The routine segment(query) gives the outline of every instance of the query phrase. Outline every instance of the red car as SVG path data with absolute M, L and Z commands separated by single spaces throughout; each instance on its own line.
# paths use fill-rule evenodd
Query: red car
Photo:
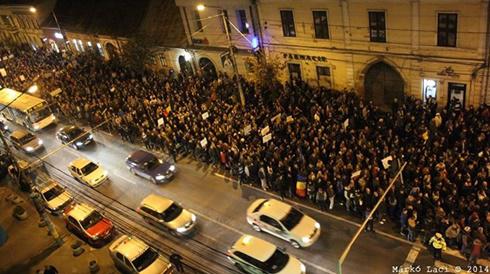
M 91 245 L 95 246 L 110 241 L 114 233 L 114 227 L 111 221 L 89 206 L 85 204 L 76 203 L 69 207 L 64 211 L 64 215 L 66 223 L 66 227 L 72 232 L 83 238 Z

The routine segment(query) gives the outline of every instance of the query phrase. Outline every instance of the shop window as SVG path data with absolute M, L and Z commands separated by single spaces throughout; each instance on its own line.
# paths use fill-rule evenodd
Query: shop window
M 385 16 L 385 12 L 383 11 L 378 11 L 374 12 L 369 12 L 369 19 L 370 41 L 372 42 L 386 42 L 386 33 Z
M 329 88 L 331 88 L 332 85 L 331 80 L 331 74 L 330 67 L 322 66 L 316 66 L 317 75 L 318 83 L 319 86 L 323 86 Z
M 438 98 L 437 97 L 437 81 L 432 79 L 423 79 L 423 98 L 424 102 L 427 102 L 431 97 L 434 99 Z
M 457 31 L 457 14 L 453 13 L 438 13 L 438 36 L 437 45 L 447 47 L 456 47 Z

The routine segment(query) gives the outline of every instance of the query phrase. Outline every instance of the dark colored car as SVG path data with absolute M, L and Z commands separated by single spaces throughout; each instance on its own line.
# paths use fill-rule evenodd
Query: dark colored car
M 126 164 L 130 171 L 135 175 L 137 175 L 149 180 L 156 184 L 165 182 L 171 179 L 175 175 L 176 169 L 176 165 L 168 161 L 164 161 L 158 158 L 151 153 L 142 150 L 138 150 L 129 155 L 126 160 Z
M 91 133 L 82 128 L 73 125 L 71 126 L 66 126 L 62 128 L 56 133 L 56 137 L 64 144 L 70 143 L 70 146 L 77 150 L 84 147 L 88 145 L 94 141 L 93 136 Z

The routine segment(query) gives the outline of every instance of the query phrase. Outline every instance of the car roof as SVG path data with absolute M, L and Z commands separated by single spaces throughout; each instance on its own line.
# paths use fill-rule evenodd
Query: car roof
M 135 259 L 149 248 L 149 246 L 137 237 L 125 235 L 120 236 L 109 248 L 112 252 L 118 252 L 131 261 Z
M 29 132 L 25 130 L 21 129 L 17 130 L 16 130 L 11 133 L 10 136 L 16 138 L 16 139 L 20 139 L 26 135 L 30 133 Z
M 273 218 L 277 220 L 281 220 L 282 219 L 288 214 L 291 209 L 292 206 L 288 204 L 275 199 L 270 199 L 264 203 L 258 212 L 261 214 L 266 215 Z
M 161 213 L 171 206 L 170 205 L 174 202 L 171 200 L 158 195 L 152 194 L 150 194 L 142 200 L 141 205 L 152 209 L 158 212 L 159 213 Z
M 241 252 L 262 262 L 264 262 L 271 257 L 274 252 L 276 251 L 277 247 L 271 243 L 256 237 L 249 235 L 242 235 L 234 244 L 231 250 Z
M 68 210 L 66 214 L 74 218 L 79 221 L 83 220 L 92 213 L 95 209 L 86 204 L 78 203 L 76 204 L 75 204 Z
M 142 150 L 138 150 L 134 152 L 129 156 L 130 160 L 131 160 L 138 163 L 145 162 L 151 159 L 152 158 L 156 157 L 156 156 L 149 152 Z
M 59 185 L 56 181 L 52 180 L 49 180 L 39 185 L 38 189 L 39 189 L 41 193 L 44 193 L 48 191 L 54 187 L 54 186 Z
M 81 168 L 85 166 L 91 162 L 93 162 L 85 158 L 81 157 L 79 158 L 78 158 L 74 160 L 70 163 L 70 166 L 74 166 L 78 168 Z
M 68 125 L 70 126 L 66 126 L 60 129 L 59 131 L 65 133 L 67 133 L 76 129 L 79 129 L 84 130 L 84 129 L 74 125 Z

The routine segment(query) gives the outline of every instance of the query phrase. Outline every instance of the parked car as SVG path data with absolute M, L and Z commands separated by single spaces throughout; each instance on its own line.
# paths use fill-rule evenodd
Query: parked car
M 304 264 L 295 257 L 281 250 L 271 243 L 249 235 L 244 235 L 237 240 L 228 252 L 228 259 L 243 272 L 254 274 L 306 274 L 306 268 Z
M 134 152 L 126 158 L 126 164 L 129 169 L 131 173 L 149 180 L 156 184 L 161 183 L 168 181 L 175 175 L 176 171 L 176 167 L 174 163 L 160 159 L 151 153 L 141 150 L 139 150 Z
M 141 240 L 133 236 L 123 235 L 111 244 L 109 248 L 110 255 L 116 266 L 120 270 L 124 273 L 129 273 L 133 274 L 137 273 L 146 274 L 169 274 L 174 273 L 174 267 L 170 264 L 168 260 Z
M 114 234 L 115 229 L 111 221 L 91 207 L 85 204 L 75 203 L 65 209 L 64 214 L 67 229 L 81 237 L 91 245 L 95 246 L 106 242 L 110 240 Z
M 21 150 L 27 153 L 34 153 L 38 151 L 44 147 L 43 145 L 43 141 L 36 136 L 26 130 L 20 129 L 21 130 L 16 130 L 11 133 L 10 136 L 10 140 L 13 145 L 16 149 Z
M 62 212 L 69 204 L 73 202 L 73 198 L 71 194 L 63 187 L 53 180 L 49 180 L 49 181 L 43 184 L 36 187 L 42 198 L 44 202 L 45 206 L 50 212 L 54 214 L 58 214 Z
M 85 158 L 78 158 L 70 163 L 68 168 L 72 176 L 77 180 L 89 186 L 94 188 L 98 186 L 104 182 L 108 180 L 108 172 L 102 168 L 99 164 L 93 162 Z
M 319 223 L 312 218 L 304 214 L 300 211 L 288 204 L 274 199 L 258 199 L 252 203 L 247 210 L 247 222 L 257 231 L 264 231 L 278 237 L 290 242 L 293 247 L 298 248 L 311 246 L 319 237 L 321 229 Z
M 77 150 L 86 146 L 93 142 L 94 142 L 93 135 L 89 132 L 84 129 L 73 125 L 69 125 L 71 126 L 66 126 L 62 128 L 56 133 L 56 137 L 60 140 L 62 144 L 70 144 L 71 147 Z
M 169 199 L 153 194 L 151 194 L 144 198 L 137 210 L 138 213 L 148 222 L 169 230 L 172 235 L 187 235 L 191 233 L 196 224 L 196 216 L 187 210 L 182 208 L 179 204 Z

